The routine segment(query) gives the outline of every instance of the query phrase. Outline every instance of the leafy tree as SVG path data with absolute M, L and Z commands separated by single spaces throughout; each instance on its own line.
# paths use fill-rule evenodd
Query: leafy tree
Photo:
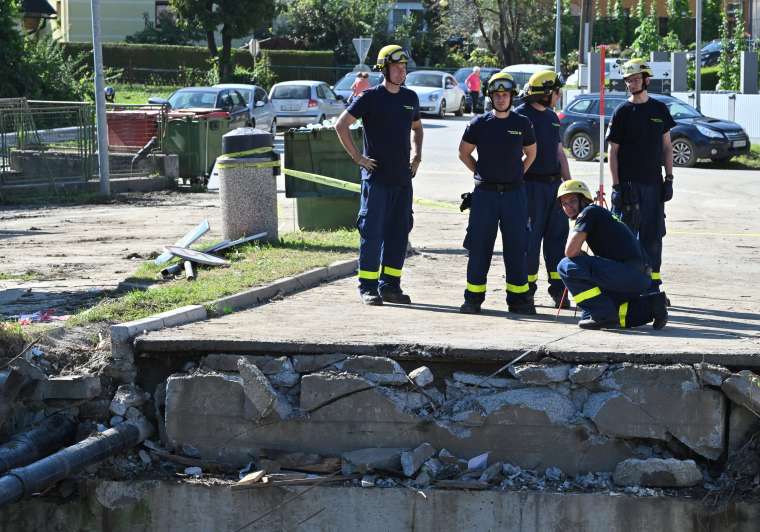
M 689 25 L 691 21 L 691 16 L 689 4 L 689 0 L 667 0 L 668 29 L 681 39 L 685 40 L 689 32 Z
M 732 42 L 733 46 L 731 62 L 731 90 L 739 90 L 741 81 L 741 52 L 746 51 L 747 47 L 743 11 L 741 8 L 734 13 L 735 21 Z
M 263 25 L 267 27 L 274 16 L 275 8 L 274 0 L 170 0 L 170 6 L 176 14 L 179 26 L 186 29 L 194 27 L 202 28 L 206 38 L 208 48 L 220 80 L 225 81 L 231 77 L 233 70 L 231 58 L 232 39 L 248 36 Z M 221 50 L 217 45 L 215 33 L 219 29 L 221 36 Z M 330 20 L 325 18 L 325 26 L 330 25 L 326 22 Z
M 625 13 L 621 0 L 615 0 L 611 11 L 610 22 L 615 41 L 618 42 L 621 47 L 626 47 L 631 43 L 628 39 L 628 18 Z
M 650 14 L 641 19 L 638 26 L 634 31 L 636 37 L 631 46 L 635 57 L 645 58 L 649 56 L 652 51 L 658 51 L 660 46 L 660 38 L 657 25 L 657 20 L 655 15 Z
M 178 24 L 173 15 L 166 11 L 159 13 L 157 24 L 152 23 L 147 12 L 143 13 L 144 23 L 144 28 L 132 35 L 126 37 L 126 42 L 133 43 L 180 45 L 188 45 L 205 39 L 205 34 L 200 28 L 189 25 L 182 27 Z
M 94 87 L 92 71 L 92 52 L 78 54 L 74 56 L 67 56 L 64 52 L 62 46 L 50 36 L 46 35 L 37 39 L 26 39 L 25 46 L 25 69 L 34 74 L 25 90 L 26 98 L 35 99 L 73 101 L 94 100 Z M 114 77 L 114 71 L 105 72 L 106 77 Z
M 0 6 L 0 97 L 17 97 L 23 95 L 27 80 L 23 64 L 24 46 L 23 38 L 17 29 L 18 15 L 18 5 L 17 0 L 2 0 Z
M 634 17 L 638 22 L 643 21 L 647 17 L 647 13 L 645 0 L 638 0 L 638 1 L 634 9 Z
M 721 41 L 721 51 L 718 64 L 718 76 L 721 90 L 731 90 L 733 81 L 732 70 L 732 53 L 730 23 L 727 13 L 723 11 L 721 17 L 720 37 Z
M 710 41 L 720 37 L 721 20 L 722 0 L 704 0 L 702 16 L 702 41 Z

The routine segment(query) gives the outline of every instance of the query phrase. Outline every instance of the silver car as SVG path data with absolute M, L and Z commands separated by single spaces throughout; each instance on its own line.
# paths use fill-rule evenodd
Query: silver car
M 247 103 L 250 116 L 250 123 L 252 126 L 262 130 L 269 131 L 274 135 L 276 132 L 277 124 L 274 107 L 270 101 L 267 93 L 261 86 L 246 84 L 218 84 L 213 87 L 220 88 L 234 89 L 243 96 Z
M 443 119 L 447 112 L 453 112 L 457 116 L 463 116 L 466 102 L 465 95 L 453 76 L 442 71 L 420 70 L 409 73 L 406 78 L 406 86 L 418 95 L 420 108 L 420 112 L 424 114 L 434 114 Z
M 340 115 L 345 108 L 345 103 L 342 97 L 336 95 L 327 83 L 316 81 L 289 81 L 275 84 L 270 91 L 270 98 L 275 110 L 278 127 L 286 127 L 301 126 L 314 123 L 319 123 L 324 120 Z

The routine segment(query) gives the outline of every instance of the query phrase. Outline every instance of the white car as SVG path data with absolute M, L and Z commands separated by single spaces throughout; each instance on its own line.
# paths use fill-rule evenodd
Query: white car
M 420 112 L 424 114 L 433 114 L 444 119 L 446 112 L 452 112 L 457 116 L 462 116 L 464 112 L 466 103 L 465 94 L 462 90 L 453 76 L 445 72 L 428 70 L 413 71 L 407 75 L 405 85 L 419 96 Z
M 288 81 L 275 84 L 270 91 L 269 97 L 275 109 L 278 126 L 295 127 L 316 123 L 320 123 L 324 120 L 340 115 L 345 108 L 345 102 L 341 96 L 336 95 L 327 83 L 319 81 Z
M 248 106 L 250 117 L 250 123 L 252 126 L 262 130 L 268 131 L 274 135 L 276 132 L 277 125 L 274 108 L 265 90 L 259 86 L 247 84 L 218 84 L 213 87 L 220 88 L 224 88 L 237 90 L 245 99 Z

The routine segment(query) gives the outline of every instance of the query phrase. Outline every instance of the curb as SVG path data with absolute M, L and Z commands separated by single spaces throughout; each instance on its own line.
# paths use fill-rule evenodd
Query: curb
M 316 268 L 291 277 L 287 277 L 266 285 L 254 288 L 209 302 L 203 305 L 191 305 L 168 311 L 153 316 L 110 326 L 113 363 L 110 374 L 120 380 L 131 383 L 136 375 L 133 346 L 135 338 L 145 333 L 205 320 L 211 317 L 217 317 L 264 303 L 277 296 L 283 296 L 315 287 L 322 283 L 353 275 L 358 267 L 358 258 L 332 263 L 326 267 Z

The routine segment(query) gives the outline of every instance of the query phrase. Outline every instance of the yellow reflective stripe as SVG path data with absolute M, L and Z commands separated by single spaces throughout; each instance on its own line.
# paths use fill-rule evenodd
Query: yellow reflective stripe
M 654 280 L 661 280 L 661 276 L 660 272 L 654 272 L 654 270 L 651 274 L 651 279 Z
M 383 273 L 396 277 L 400 277 L 402 273 L 402 270 L 400 269 L 393 268 L 388 266 L 384 266 L 383 269 Z
M 269 153 L 273 153 L 273 149 L 270 145 L 270 147 L 264 147 L 252 149 L 247 150 L 238 152 L 234 152 L 223 154 L 223 156 L 228 157 L 242 157 L 250 155 Z
M 555 280 L 560 280 L 560 276 L 558 272 L 554 271 L 550 271 L 549 274 L 550 279 Z
M 528 282 L 536 282 L 538 278 L 538 274 L 530 274 L 532 275 L 528 275 Z
M 468 282 L 467 285 L 467 289 L 469 292 L 478 293 L 485 293 L 487 285 L 486 284 L 478 285 L 472 284 Z
M 601 295 L 601 291 L 599 287 L 594 287 L 594 288 L 584 291 L 576 295 L 573 295 L 573 298 L 577 304 L 594 297 Z
M 358 278 L 360 279 L 375 280 L 379 279 L 380 273 L 380 271 L 372 271 L 358 270 Z
M 527 283 L 522 285 L 515 285 L 507 283 L 506 288 L 507 292 L 516 293 L 525 293 L 529 291 L 529 286 Z
M 625 302 L 620 305 L 619 310 L 619 320 L 620 326 L 621 328 L 625 328 L 626 324 L 626 320 L 628 308 L 628 302 Z

